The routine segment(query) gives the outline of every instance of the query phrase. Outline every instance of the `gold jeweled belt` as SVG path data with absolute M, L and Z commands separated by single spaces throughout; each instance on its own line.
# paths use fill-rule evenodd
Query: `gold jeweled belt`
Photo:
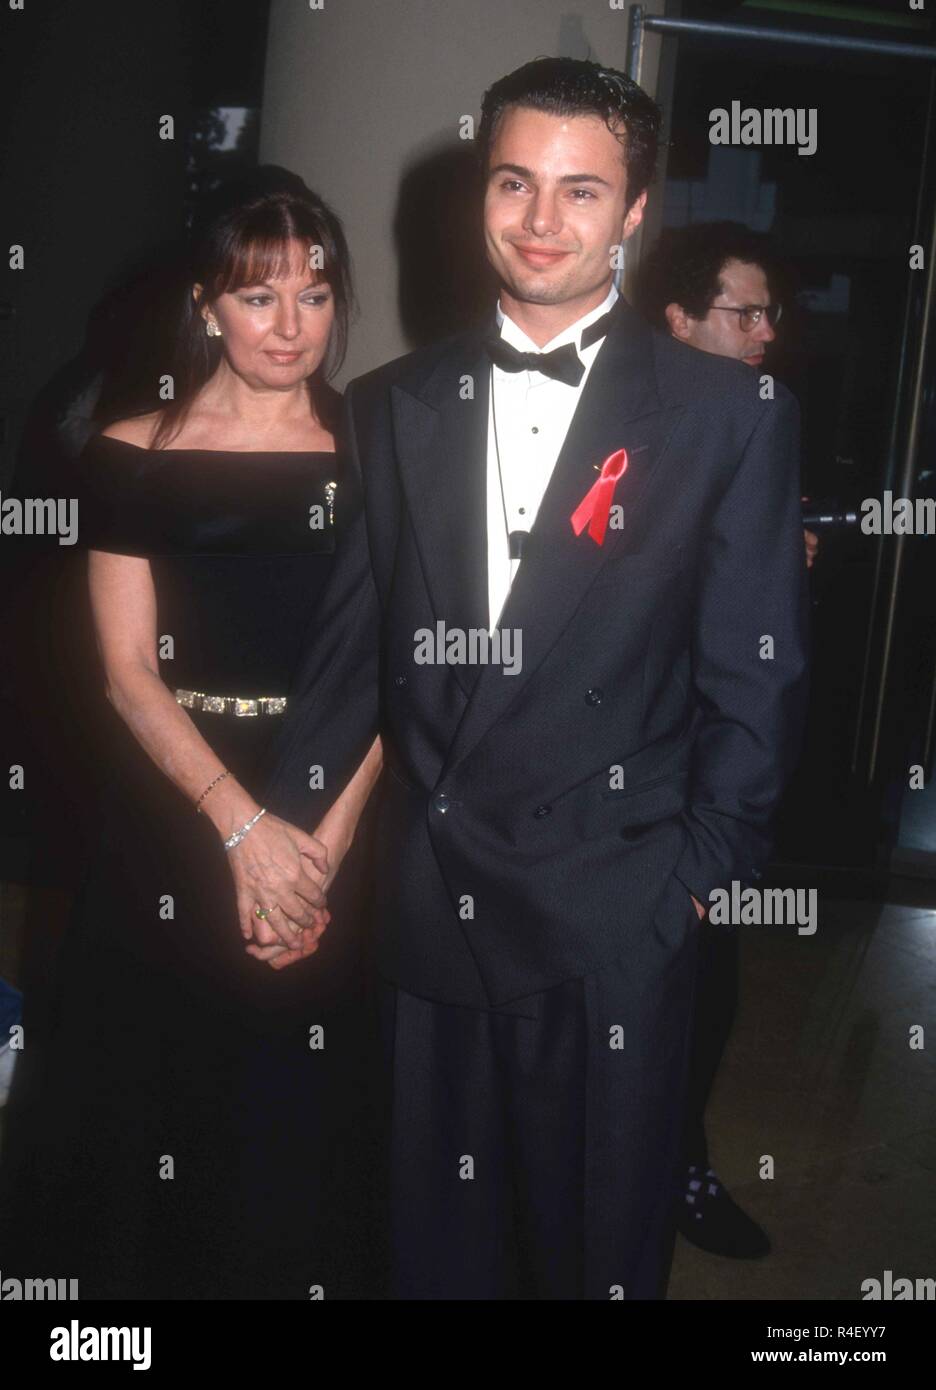
M 230 713 L 238 717 L 283 714 L 287 706 L 287 697 L 262 697 L 250 698 L 231 696 L 210 695 L 204 692 L 181 689 L 174 691 L 176 702 L 185 708 L 220 714 Z

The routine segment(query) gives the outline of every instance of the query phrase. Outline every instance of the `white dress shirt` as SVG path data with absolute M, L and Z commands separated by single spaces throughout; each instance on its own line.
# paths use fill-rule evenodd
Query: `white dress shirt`
M 582 391 L 604 338 L 580 350 L 581 332 L 607 312 L 619 297 L 613 284 L 605 300 L 540 348 L 497 305 L 497 319 L 503 339 L 520 351 L 546 352 L 570 342 L 574 344 L 585 369 L 579 386 L 571 386 L 534 371 L 506 372 L 493 364 L 488 419 L 487 468 L 487 533 L 489 621 L 491 632 L 496 627 L 521 560 L 509 558 L 509 532 L 531 530 Z

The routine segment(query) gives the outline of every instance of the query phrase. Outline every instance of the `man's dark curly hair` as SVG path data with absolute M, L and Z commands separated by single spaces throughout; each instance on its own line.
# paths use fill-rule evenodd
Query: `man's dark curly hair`
M 769 238 L 737 222 L 722 221 L 696 224 L 664 231 L 653 249 L 640 265 L 634 296 L 635 307 L 656 327 L 667 328 L 665 310 L 670 303 L 677 303 L 693 318 L 704 318 L 723 287 L 719 278 L 728 259 L 761 266 L 770 282 L 777 273 L 776 257 Z
M 476 144 L 483 174 L 487 173 L 490 151 L 502 113 L 509 107 L 526 107 L 560 116 L 591 115 L 601 117 L 620 143 L 627 174 L 627 203 L 628 209 L 649 184 L 655 169 L 661 114 L 655 102 L 633 81 L 621 72 L 584 60 L 542 57 L 528 63 L 494 83 L 484 95 Z

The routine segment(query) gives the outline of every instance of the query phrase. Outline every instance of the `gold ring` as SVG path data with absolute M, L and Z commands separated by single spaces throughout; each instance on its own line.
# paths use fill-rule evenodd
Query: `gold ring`
M 259 907 L 255 907 L 255 916 L 262 920 L 266 920 L 273 909 L 271 908 L 267 909 Z

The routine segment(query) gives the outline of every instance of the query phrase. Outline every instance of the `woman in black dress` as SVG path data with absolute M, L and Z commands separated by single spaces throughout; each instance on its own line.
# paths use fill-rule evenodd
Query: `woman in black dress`
M 358 1297 L 372 1292 L 367 1193 L 374 1160 L 369 1138 L 369 1035 L 362 970 L 366 848 L 329 898 L 340 903 L 340 929 L 326 930 L 327 842 L 261 812 L 262 763 L 280 727 L 296 659 L 314 637 L 316 605 L 350 501 L 343 496 L 336 395 L 325 379 L 343 353 L 351 295 L 348 257 L 339 221 L 297 178 L 280 173 L 214 217 L 199 243 L 173 370 L 175 399 L 162 410 L 114 423 L 89 441 L 79 462 L 79 539 L 88 549 L 92 608 L 108 698 L 127 728 L 104 752 L 113 769 L 99 840 L 63 950 L 55 1028 L 34 1067 L 24 1067 L 22 1115 L 10 1136 L 5 1190 L 16 1211 L 2 1261 L 8 1272 L 79 1277 L 81 1298 Z M 306 900 L 317 907 L 315 927 L 298 934 L 282 906 L 255 905 L 259 941 L 284 942 L 308 958 L 286 971 L 241 936 L 227 856 L 248 846 L 254 856 L 307 864 Z

